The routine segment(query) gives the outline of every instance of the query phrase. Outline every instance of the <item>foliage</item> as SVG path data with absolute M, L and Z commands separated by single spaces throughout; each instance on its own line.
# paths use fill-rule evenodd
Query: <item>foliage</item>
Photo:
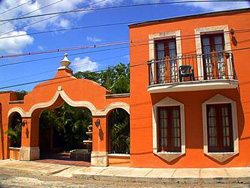
M 20 90 L 22 91 L 17 92 L 17 100 L 23 100 L 24 98 L 24 97 L 28 92 L 24 90 Z
M 129 63 L 128 65 L 122 64 L 124 63 L 119 63 L 119 64 L 113 67 L 109 67 L 107 70 L 99 72 L 100 73 L 94 72 L 88 72 L 90 71 L 83 72 L 79 72 L 75 73 L 75 77 L 81 79 L 81 78 L 88 79 L 89 79 L 98 83 L 104 87 L 109 90 L 113 93 L 129 93 L 130 91 L 130 72 Z
M 45 110 L 42 114 L 40 120 L 40 134 L 43 134 L 43 131 L 47 128 L 52 127 L 55 129 L 53 130 L 57 132 L 58 135 L 56 140 L 55 138 L 54 141 L 55 146 L 61 145 L 65 147 L 64 148 L 68 150 L 75 149 L 76 146 L 81 145 L 82 145 L 83 140 L 87 140 L 86 130 L 87 132 L 87 127 L 91 124 L 92 120 L 91 112 L 88 109 L 84 108 L 76 108 L 72 107 L 65 103 L 64 103 L 61 108 L 60 108 L 53 110 Z
M 9 146 L 14 147 L 21 147 L 21 136 L 22 124 L 22 120 L 21 116 L 17 113 L 18 114 L 15 114 L 12 118 L 11 124 L 9 128 L 5 133 L 6 135 L 7 133 L 11 140 L 11 145 Z
M 126 154 L 130 153 L 130 127 L 129 116 L 126 111 L 125 111 L 121 109 L 115 109 L 109 116 L 109 121 L 111 141 L 111 153 L 126 153 Z
M 92 118 L 91 113 L 88 109 L 74 108 L 66 104 L 65 103 L 62 107 L 54 110 L 45 110 L 42 114 L 40 120 L 40 134 L 43 134 L 43 131 L 47 128 L 53 127 L 55 131 L 54 140 L 54 145 L 63 145 L 66 150 L 75 149 L 77 146 L 82 145 L 82 141 L 87 139 L 86 133 L 88 125 L 92 124 Z M 129 66 L 122 63 L 120 63 L 114 67 L 110 67 L 106 70 L 98 73 L 96 72 L 91 72 L 87 71 L 83 72 L 77 72 L 74 76 L 79 79 L 88 79 L 94 81 L 98 83 L 113 93 L 130 93 L 130 71 Z M 130 138 L 129 133 L 130 126 L 129 125 L 129 117 L 127 113 L 122 110 L 118 109 L 113 111 L 110 115 L 111 122 L 111 152 L 122 153 L 129 153 Z

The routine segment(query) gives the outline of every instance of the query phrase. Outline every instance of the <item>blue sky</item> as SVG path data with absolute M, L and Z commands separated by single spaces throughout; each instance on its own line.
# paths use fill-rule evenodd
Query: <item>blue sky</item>
M 47 34 L 35 35 L 29 35 L 29 33 L 66 28 L 124 22 L 133 22 L 153 20 L 200 13 L 250 7 L 249 2 L 244 2 L 232 3 L 224 2 L 222 3 L 193 3 L 178 5 L 170 5 L 148 6 L 132 8 L 93 11 L 69 14 L 65 15 L 59 15 L 41 22 L 41 20 L 51 17 L 37 18 L 8 22 L 3 24 L 0 21 L 0 37 L 21 34 L 28 34 L 27 36 L 4 39 L 0 39 L 0 55 L 39 51 L 78 46 L 86 46 L 98 44 L 129 40 L 129 31 L 127 25 L 92 28 L 63 32 L 56 32 Z M 89 5 L 94 8 L 139 3 L 166 2 L 172 0 L 108 0 L 104 1 L 98 0 L 24 0 L 19 0 L 17 4 L 15 0 L 0 0 L 0 19 L 14 18 L 26 14 L 33 15 L 61 11 L 65 11 L 83 7 Z M 10 66 L 0 67 L 0 87 L 8 86 L 33 81 L 52 78 L 56 73 L 57 69 L 60 65 L 64 52 L 57 53 L 31 56 L 0 59 L 0 65 L 52 57 L 59 56 L 55 58 L 41 61 L 37 61 Z M 109 48 L 102 48 L 72 51 L 68 52 L 69 58 L 72 62 L 71 67 L 75 72 L 81 70 L 81 71 L 88 70 L 93 71 L 106 69 L 109 66 L 113 66 L 120 62 L 129 63 L 129 48 L 125 48 L 92 53 L 83 53 L 87 52 L 107 49 Z M 24 90 L 31 91 L 36 84 L 29 85 L 0 90 L 11 90 L 15 91 L 20 90 Z M 24 5 L 3 14 L 2 13 L 7 10 L 18 5 L 19 3 Z M 74 56 L 72 54 L 84 52 Z M 40 8 L 49 5 L 47 8 Z M 121 46 L 115 46 L 116 48 Z

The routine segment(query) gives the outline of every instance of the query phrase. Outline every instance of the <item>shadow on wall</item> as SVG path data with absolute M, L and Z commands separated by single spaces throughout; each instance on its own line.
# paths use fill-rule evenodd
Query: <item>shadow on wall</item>
M 226 97 L 230 98 L 236 102 L 237 106 L 237 114 L 238 130 L 239 140 L 246 139 L 250 139 L 250 138 L 241 138 L 245 125 L 245 119 L 243 109 L 242 103 L 240 95 L 240 89 L 233 89 L 228 92 L 228 90 L 206 91 L 197 91 L 189 92 L 171 93 L 151 94 L 151 98 L 152 106 L 167 97 L 172 98 L 184 104 L 185 111 L 186 143 L 186 149 L 199 149 L 203 151 L 203 134 L 202 107 L 202 103 L 206 101 L 211 98 L 217 94 L 220 94 Z M 228 163 L 238 156 L 238 154 L 222 163 L 216 161 L 210 157 L 208 157 L 218 164 L 224 165 Z M 183 156 L 169 163 L 159 157 L 158 158 L 169 164 L 173 164 L 180 160 Z

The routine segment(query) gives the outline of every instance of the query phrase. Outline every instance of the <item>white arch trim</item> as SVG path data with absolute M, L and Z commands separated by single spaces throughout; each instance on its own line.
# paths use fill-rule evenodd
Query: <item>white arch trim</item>
M 33 112 L 38 109 L 42 108 L 46 108 L 53 105 L 55 103 L 59 96 L 61 96 L 64 101 L 71 106 L 76 107 L 84 107 L 88 108 L 91 112 L 93 116 L 105 116 L 112 110 L 118 108 L 124 109 L 129 115 L 130 113 L 130 107 L 127 103 L 121 102 L 116 102 L 112 103 L 107 106 L 102 110 L 97 110 L 96 108 L 91 102 L 87 101 L 74 101 L 68 97 L 68 95 L 64 92 L 60 86 L 59 86 L 54 96 L 50 101 L 43 103 L 39 103 L 32 106 L 28 112 L 25 112 L 22 108 L 18 107 L 15 107 L 9 110 L 8 115 L 9 116 L 14 112 L 18 112 L 23 117 L 31 117 Z
M 91 102 L 85 101 L 74 101 L 68 97 L 68 96 L 63 90 L 59 90 L 58 88 L 58 90 L 54 96 L 49 102 L 36 104 L 37 105 L 32 106 L 28 113 L 29 116 L 31 116 L 33 112 L 37 109 L 42 108 L 46 108 L 54 104 L 60 95 L 64 101 L 71 106 L 76 107 L 85 107 L 89 109 L 91 112 L 93 116 L 96 112 L 97 111 L 95 107 Z
M 20 114 L 22 116 L 20 117 L 25 117 L 25 113 L 23 109 L 19 107 L 15 107 L 11 109 L 10 109 L 8 113 L 8 118 L 9 118 L 11 114 L 16 112 Z
M 121 102 L 116 102 L 112 103 L 107 106 L 106 107 L 101 113 L 104 115 L 107 115 L 111 110 L 115 109 L 120 108 L 124 110 L 129 114 L 130 114 L 130 107 L 127 103 Z
M 24 112 L 24 110 L 23 109 L 19 107 L 15 107 L 9 110 L 8 115 L 9 116 L 14 112 L 18 112 L 23 117 L 31 117 L 32 113 L 37 109 L 42 108 L 46 108 L 54 104 L 58 98 L 60 96 L 61 96 L 63 100 L 71 106 L 76 107 L 84 107 L 88 108 L 91 112 L 93 116 L 97 114 L 99 114 L 98 113 L 95 107 L 91 102 L 87 101 L 74 101 L 68 97 L 68 95 L 59 87 L 57 92 L 55 94 L 53 98 L 49 101 L 48 102 L 35 104 L 36 105 L 32 106 L 28 112 Z

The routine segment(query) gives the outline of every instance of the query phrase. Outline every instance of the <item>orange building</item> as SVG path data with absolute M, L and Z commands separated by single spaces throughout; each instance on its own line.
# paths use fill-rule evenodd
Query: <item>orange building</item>
M 192 167 L 196 168 L 213 167 L 242 167 L 250 165 L 250 137 L 249 96 L 250 90 L 248 85 L 250 69 L 247 63 L 250 56 L 250 9 L 237 10 L 203 14 L 152 21 L 130 25 L 130 55 L 131 65 L 130 94 L 115 95 L 92 81 L 73 78 L 72 71 L 68 68 L 69 60 L 65 58 L 54 79 L 36 86 L 22 101 L 18 101 L 16 93 L 6 92 L 0 94 L 1 112 L 1 133 L 0 156 L 3 159 L 11 158 L 23 160 L 34 160 L 39 159 L 39 116 L 44 109 L 51 109 L 59 107 L 63 102 L 75 107 L 86 107 L 91 111 L 93 118 L 93 145 L 91 159 L 92 166 L 107 166 L 112 163 L 125 164 L 132 167 L 179 168 Z M 109 154 L 109 127 L 107 122 L 110 111 L 119 108 L 130 114 L 130 154 Z M 21 148 L 10 148 L 8 136 L 4 134 L 10 124 L 12 117 L 17 113 L 21 115 L 23 124 Z

